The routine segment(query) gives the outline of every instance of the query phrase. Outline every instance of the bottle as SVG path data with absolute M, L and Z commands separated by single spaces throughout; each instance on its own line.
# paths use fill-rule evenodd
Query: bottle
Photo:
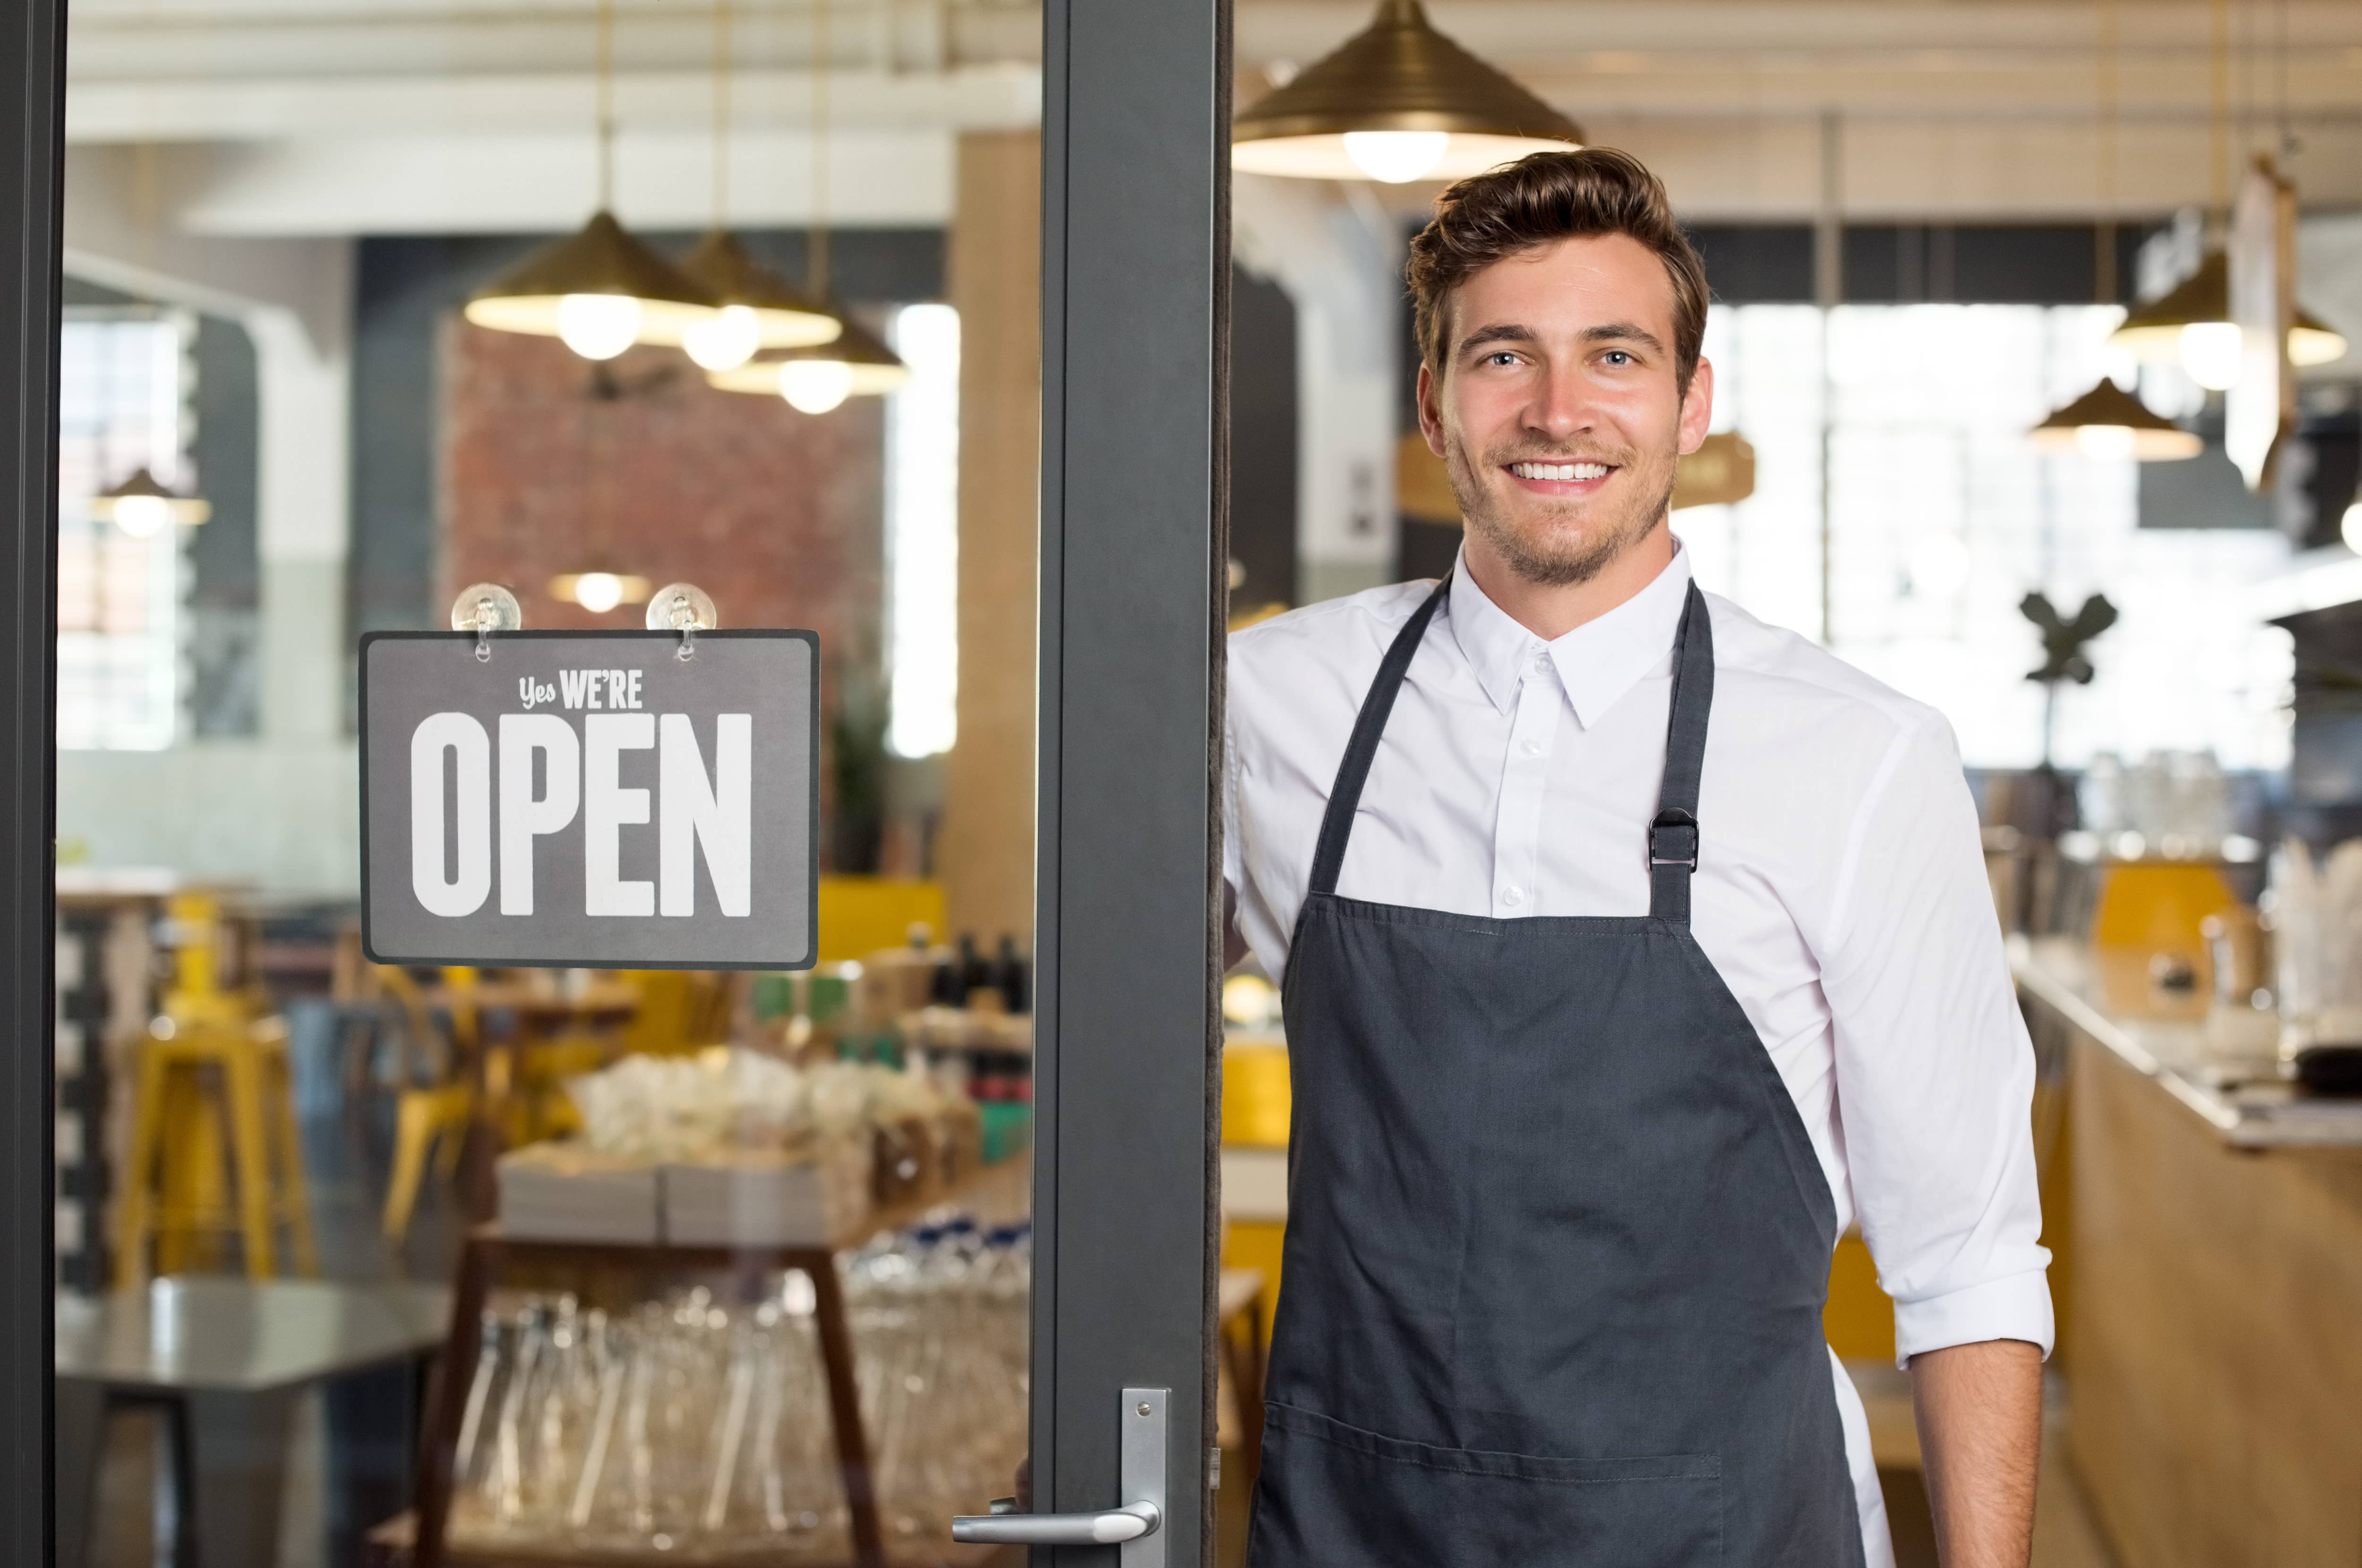
M 1030 977 L 1027 966 L 1018 955 L 1012 934 L 1004 933 L 1000 938 L 994 982 L 1002 992 L 1008 1011 L 1012 1014 L 1023 1014 L 1030 1010 Z
M 959 969 L 964 1003 L 969 995 L 993 986 L 995 978 L 990 966 L 983 957 L 972 933 L 963 933 L 959 946 Z

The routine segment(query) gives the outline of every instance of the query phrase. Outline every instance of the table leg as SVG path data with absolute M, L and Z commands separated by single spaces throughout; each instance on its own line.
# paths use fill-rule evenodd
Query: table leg
M 811 1280 L 815 1290 L 815 1320 L 830 1399 L 835 1444 L 848 1509 L 856 1562 L 860 1568 L 883 1568 L 884 1553 L 874 1478 L 863 1429 L 853 1354 L 841 1286 L 833 1257 L 824 1253 L 817 1259 L 797 1262 Z
M 295 1390 L 284 1388 L 255 1392 L 193 1389 L 182 1395 L 187 1416 L 186 1473 L 191 1484 L 181 1516 L 182 1530 L 194 1540 L 199 1568 L 267 1568 L 279 1562 L 280 1528 Z
M 463 1244 L 454 1286 L 451 1326 L 440 1360 L 432 1375 L 416 1473 L 416 1530 L 411 1568 L 440 1568 L 452 1491 L 457 1444 L 473 1374 L 491 1261 L 488 1247 L 471 1239 Z
M 56 1485 L 54 1503 L 53 1568 L 85 1568 L 105 1430 L 105 1400 L 104 1386 L 94 1381 L 61 1376 L 55 1381 L 52 1430 Z
M 323 1392 L 327 1443 L 327 1562 L 339 1568 L 361 1561 L 369 1530 L 400 1512 L 410 1497 L 413 1464 L 416 1452 L 420 1383 L 426 1361 L 398 1362 L 347 1375 L 326 1383 Z

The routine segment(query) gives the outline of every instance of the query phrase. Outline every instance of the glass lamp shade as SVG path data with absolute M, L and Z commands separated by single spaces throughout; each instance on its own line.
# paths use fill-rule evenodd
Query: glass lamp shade
M 681 262 L 680 271 L 722 299 L 727 318 L 691 329 L 680 341 L 694 360 L 709 370 L 729 370 L 762 349 L 803 348 L 833 342 L 843 333 L 843 323 L 826 306 L 813 301 L 756 260 L 729 231 L 717 229 L 709 232 Z
M 679 345 L 691 329 L 716 318 L 723 300 L 710 288 L 629 234 L 611 214 L 601 210 L 577 234 L 538 250 L 467 301 L 463 315 L 473 325 L 496 330 L 560 337 L 586 359 L 609 359 L 635 343 Z
M 210 503 L 201 497 L 182 495 L 161 485 L 147 466 L 141 466 L 124 480 L 90 499 L 84 510 L 94 519 L 112 522 L 128 535 L 143 538 L 154 536 L 169 524 L 201 525 L 210 517 Z
M 825 413 L 846 396 L 883 395 L 898 389 L 910 378 L 910 370 L 883 341 L 851 319 L 844 319 L 844 335 L 827 345 L 755 359 L 734 368 L 708 373 L 708 382 L 719 390 L 763 395 L 783 396 L 804 413 Z M 832 399 L 826 394 L 840 384 L 843 390 Z
M 2191 328 L 2231 327 L 2227 253 L 2219 249 L 2210 252 L 2196 271 L 2159 299 L 2135 306 L 2109 340 L 2147 363 L 2186 362 L 2202 384 L 2217 387 L 2217 380 L 2198 374 L 2200 370 L 2221 361 L 2220 347 L 2202 329 L 2194 342 L 2186 337 Z M 2296 310 L 2287 343 L 2290 363 L 2301 367 L 2328 363 L 2345 356 L 2348 341 L 2339 331 L 2300 305 Z
M 2052 414 L 2028 434 L 2036 446 L 2047 450 L 2077 452 L 2091 457 L 2131 458 L 2139 461 L 2167 461 L 2196 458 L 2203 449 L 2202 438 L 2155 414 L 2111 380 L 2103 378 L 2090 391 Z
M 1232 166 L 1242 171 L 1295 177 L 1400 182 L 1458 179 L 1537 151 L 1581 147 L 1584 134 L 1573 121 L 1434 28 L 1418 0 L 1383 0 L 1371 26 L 1239 115 L 1233 124 Z

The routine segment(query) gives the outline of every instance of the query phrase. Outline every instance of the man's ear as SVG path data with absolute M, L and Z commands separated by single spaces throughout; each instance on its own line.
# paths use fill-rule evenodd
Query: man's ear
M 1440 404 L 1440 385 L 1429 364 L 1422 360 L 1417 372 L 1416 399 L 1420 428 L 1430 452 L 1438 458 L 1445 457 L 1443 430 Z
M 1709 431 L 1713 406 L 1714 373 L 1711 362 L 1701 357 L 1696 365 L 1688 387 L 1683 395 L 1679 425 L 1679 452 L 1686 456 L 1698 450 Z

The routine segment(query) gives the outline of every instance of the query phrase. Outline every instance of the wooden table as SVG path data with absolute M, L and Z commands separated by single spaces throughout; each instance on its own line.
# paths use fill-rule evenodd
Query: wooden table
M 886 1231 L 902 1229 L 941 1205 L 973 1207 L 988 1212 L 1013 1187 L 1021 1192 L 1028 1162 L 1010 1160 L 960 1183 L 871 1213 L 822 1246 L 712 1247 L 535 1240 L 507 1236 L 496 1224 L 477 1226 L 463 1245 L 452 1300 L 448 1343 L 430 1396 L 419 1463 L 411 1568 L 452 1568 L 446 1546 L 458 1437 L 480 1337 L 482 1309 L 495 1276 L 513 1263 L 653 1275 L 726 1274 L 737 1277 L 752 1296 L 762 1275 L 783 1269 L 803 1272 L 814 1288 L 814 1310 L 840 1476 L 848 1507 L 856 1568 L 885 1568 L 886 1559 L 868 1450 L 859 1406 L 853 1350 L 835 1256 Z

